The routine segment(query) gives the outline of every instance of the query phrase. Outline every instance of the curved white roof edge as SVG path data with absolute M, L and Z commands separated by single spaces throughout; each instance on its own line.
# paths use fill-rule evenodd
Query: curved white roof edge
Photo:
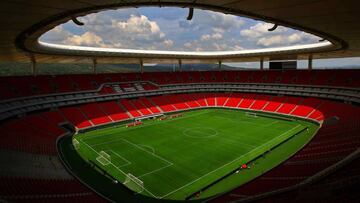
M 77 46 L 57 44 L 49 43 L 38 40 L 38 44 L 40 49 L 56 53 L 67 54 L 74 54 L 89 53 L 101 55 L 112 55 L 116 56 L 129 55 L 141 55 L 160 56 L 164 57 L 169 56 L 173 57 L 176 56 L 183 57 L 181 56 L 206 57 L 214 57 L 214 58 L 230 56 L 244 56 L 276 53 L 290 51 L 299 51 L 315 49 L 323 48 L 328 47 L 333 45 L 331 42 L 327 41 L 309 44 L 288 46 L 282 47 L 269 48 L 255 49 L 244 50 L 228 51 L 208 51 L 204 52 L 184 51 L 176 51 L 154 50 L 141 50 L 131 49 L 109 48 L 97 47 Z

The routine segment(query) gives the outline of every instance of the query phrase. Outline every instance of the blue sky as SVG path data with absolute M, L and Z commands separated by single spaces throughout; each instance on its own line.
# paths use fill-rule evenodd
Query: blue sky
M 250 49 L 285 46 L 299 44 L 317 43 L 319 38 L 315 36 L 299 31 L 279 26 L 273 33 L 266 30 L 274 25 L 250 19 L 206 10 L 195 9 L 194 15 L 191 21 L 186 20 L 188 12 L 188 8 L 162 7 L 142 7 L 140 8 L 131 8 L 105 11 L 78 18 L 86 24 L 83 26 L 77 26 L 71 21 L 57 27 L 41 37 L 41 41 L 73 45 L 107 47 L 152 50 L 201 51 L 220 51 Z

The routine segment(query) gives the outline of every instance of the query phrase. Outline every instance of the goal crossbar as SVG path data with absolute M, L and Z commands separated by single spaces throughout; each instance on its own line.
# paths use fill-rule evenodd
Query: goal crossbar
M 141 193 L 144 189 L 144 185 L 142 180 L 141 182 L 141 180 L 130 173 L 129 172 L 126 176 L 126 178 L 124 182 L 122 183 L 130 189 L 138 193 Z
M 246 112 L 247 117 L 248 116 L 257 117 L 257 113 L 253 112 Z

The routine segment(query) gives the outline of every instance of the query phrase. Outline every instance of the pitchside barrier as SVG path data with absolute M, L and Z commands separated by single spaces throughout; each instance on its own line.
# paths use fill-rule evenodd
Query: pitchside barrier
M 144 116 L 137 118 L 134 119 L 136 123 L 136 121 L 141 121 L 145 119 L 153 119 L 157 117 L 163 116 L 165 114 L 156 114 L 154 115 Z
M 181 117 L 184 115 L 182 113 L 178 113 L 176 114 L 170 115 L 170 118 L 176 118 Z

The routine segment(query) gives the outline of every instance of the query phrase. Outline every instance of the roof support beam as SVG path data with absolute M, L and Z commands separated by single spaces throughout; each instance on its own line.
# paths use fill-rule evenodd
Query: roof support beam
M 188 21 L 192 20 L 193 16 L 194 8 L 193 7 L 189 7 L 189 11 L 188 15 L 187 20 L 190 20 Z
M 97 74 L 97 59 L 96 58 L 92 58 L 92 63 L 93 73 L 96 74 Z
M 274 24 L 273 27 L 268 29 L 268 31 L 273 31 L 277 29 L 278 25 L 276 24 Z
M 79 26 L 83 26 L 84 24 L 84 23 L 79 21 L 76 17 L 73 17 L 71 18 L 74 23 Z

